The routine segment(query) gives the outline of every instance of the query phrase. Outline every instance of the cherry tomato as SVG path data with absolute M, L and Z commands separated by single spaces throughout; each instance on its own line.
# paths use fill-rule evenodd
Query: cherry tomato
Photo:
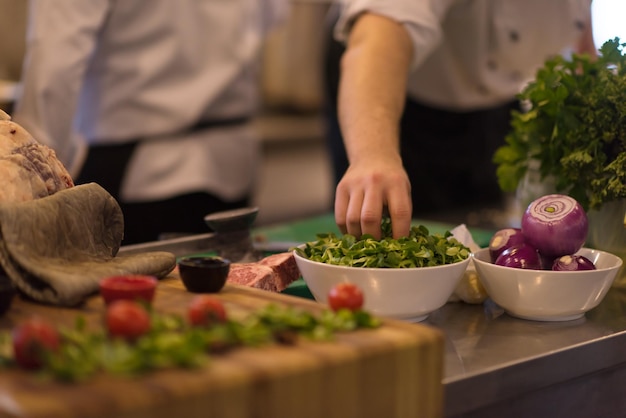
M 149 313 L 140 303 L 130 300 L 118 300 L 108 305 L 106 312 L 106 324 L 108 332 L 110 336 L 123 338 L 129 340 L 133 340 L 145 334 L 149 331 L 151 326 Z
M 31 318 L 21 323 L 14 328 L 12 334 L 12 339 L 14 356 L 18 365 L 27 369 L 39 369 L 43 364 L 46 353 L 55 351 L 59 348 L 60 340 L 58 332 L 54 326 L 45 320 L 40 318 Z
M 116 300 L 122 299 L 141 300 L 150 306 L 154 298 L 158 281 L 154 276 L 140 275 L 122 275 L 108 277 L 100 281 L 99 285 L 100 293 L 104 300 L 105 304 L 109 304 Z
M 364 300 L 363 294 L 360 288 L 354 284 L 350 283 L 340 283 L 331 289 L 328 295 L 328 302 L 332 310 L 336 311 L 340 309 L 348 309 L 352 311 L 358 310 L 362 308 Z
M 188 309 L 188 319 L 190 323 L 195 326 L 209 326 L 213 324 L 226 322 L 227 316 L 223 303 L 217 298 L 207 295 L 197 295 L 190 303 Z

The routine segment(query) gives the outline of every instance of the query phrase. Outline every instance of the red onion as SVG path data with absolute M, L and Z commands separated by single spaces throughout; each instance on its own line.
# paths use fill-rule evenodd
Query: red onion
M 503 251 L 496 260 L 495 264 L 502 266 L 516 268 L 541 270 L 542 268 L 541 260 L 538 251 L 532 245 L 526 244 L 519 244 L 519 245 L 511 247 Z
M 547 257 L 556 257 L 576 253 L 582 246 L 587 238 L 588 228 L 588 220 L 585 211 L 577 201 L 569 196 L 557 194 L 552 194 L 538 198 L 529 205 L 522 217 L 521 228 L 526 241 Z
M 551 270 L 553 265 L 554 261 L 560 257 L 551 256 L 547 256 L 541 253 L 539 253 L 541 264 L 544 270 Z
M 577 255 L 565 255 L 560 257 L 555 260 L 552 266 L 552 270 L 557 271 L 574 271 L 591 270 L 595 270 L 596 268 L 592 261 L 587 258 L 583 256 Z
M 505 250 L 513 246 L 524 243 L 524 237 L 520 228 L 505 228 L 497 231 L 491 238 L 489 244 L 489 252 L 492 264 L 494 263 L 500 254 Z

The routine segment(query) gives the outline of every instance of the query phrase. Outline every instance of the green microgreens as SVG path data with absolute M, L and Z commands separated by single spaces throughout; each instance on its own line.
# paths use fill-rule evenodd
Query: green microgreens
M 355 267 L 384 268 L 408 268 L 434 266 L 450 264 L 464 260 L 470 255 L 470 249 L 461 243 L 448 231 L 443 234 L 430 234 L 428 229 L 422 225 L 412 227 L 409 236 L 398 239 L 392 238 L 389 219 L 383 219 L 382 227 L 383 237 L 379 240 L 374 239 L 371 235 L 364 235 L 359 239 L 349 233 L 339 237 L 332 233 L 322 234 L 317 235 L 317 241 L 307 243 L 302 247 L 295 248 L 299 255 L 310 260 L 330 264 Z

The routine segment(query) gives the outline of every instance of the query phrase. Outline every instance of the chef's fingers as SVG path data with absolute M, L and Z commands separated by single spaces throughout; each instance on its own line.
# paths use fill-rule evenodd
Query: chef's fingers
M 366 191 L 361 205 L 360 218 L 360 227 L 362 234 L 370 234 L 377 240 L 381 238 L 381 221 L 383 213 L 383 190 L 379 187 L 369 187 Z
M 361 209 L 363 205 L 364 193 L 363 189 L 359 188 L 353 189 L 350 190 L 348 204 L 346 208 L 346 229 L 348 233 L 358 238 L 360 238 L 362 234 L 361 225 Z
M 347 233 L 347 221 L 346 217 L 347 213 L 347 209 L 350 197 L 348 191 L 340 185 L 336 189 L 335 194 L 334 213 L 335 217 L 335 221 L 339 229 L 343 234 Z
M 410 231 L 412 218 L 412 204 L 410 184 L 407 178 L 406 180 L 396 182 L 388 191 L 387 198 L 387 208 L 391 221 L 393 239 L 408 236 Z

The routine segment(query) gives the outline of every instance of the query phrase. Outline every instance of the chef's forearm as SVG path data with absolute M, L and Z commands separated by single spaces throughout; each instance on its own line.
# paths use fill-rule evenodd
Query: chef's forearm
M 356 21 L 348 39 L 348 47 L 342 61 L 339 97 L 339 117 L 349 159 L 352 164 L 362 158 L 372 157 L 372 153 L 398 152 L 398 126 L 405 102 L 408 71 L 412 56 L 412 45 L 408 34 L 402 25 L 382 16 L 366 13 Z

